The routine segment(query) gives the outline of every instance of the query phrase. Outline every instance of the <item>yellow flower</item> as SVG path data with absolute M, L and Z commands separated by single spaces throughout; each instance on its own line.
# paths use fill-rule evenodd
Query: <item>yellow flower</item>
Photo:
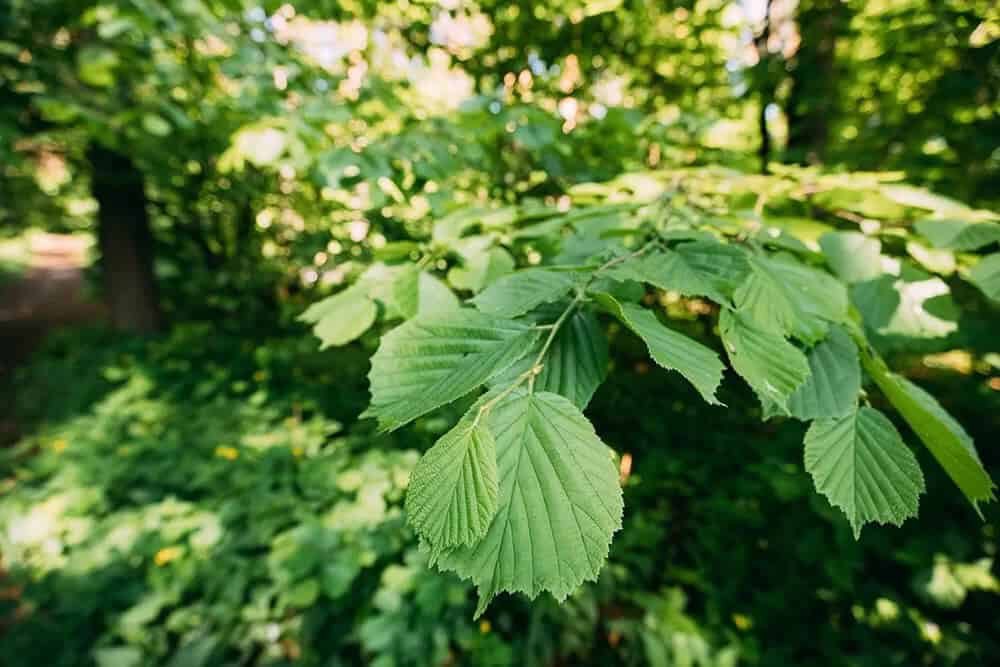
M 239 452 L 236 448 L 229 446 L 220 446 L 215 449 L 215 456 L 226 459 L 231 461 L 237 459 L 239 456 Z
M 482 634 L 488 634 L 491 630 L 491 623 L 487 620 L 482 620 L 479 627 Z
M 154 559 L 155 564 L 161 567 L 178 558 L 183 552 L 182 548 L 177 546 L 162 548 L 155 554 Z

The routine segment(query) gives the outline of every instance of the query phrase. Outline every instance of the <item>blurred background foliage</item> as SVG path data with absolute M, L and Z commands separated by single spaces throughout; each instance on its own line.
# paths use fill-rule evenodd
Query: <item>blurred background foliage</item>
M 367 402 L 366 361 L 377 344 L 378 328 L 347 347 L 321 350 L 297 317 L 307 305 L 355 278 L 374 261 L 410 256 L 418 242 L 433 245 L 432 223 L 472 209 L 483 227 L 549 217 L 588 197 L 626 190 L 636 198 L 663 181 L 633 174 L 694 168 L 707 189 L 728 194 L 733 209 L 755 209 L 754 192 L 731 188 L 731 175 L 821 165 L 829 173 L 885 171 L 878 183 L 905 180 L 979 209 L 1000 209 L 1000 8 L 990 0 L 556 0 L 550 2 L 310 0 L 0 0 L 0 290 L 30 273 L 30 239 L 41 232 L 74 234 L 93 243 L 86 290 L 105 297 L 109 321 L 59 332 L 2 381 L 0 401 L 17 428 L 0 454 L 0 663 L 14 665 L 572 665 L 986 665 L 1000 662 L 995 504 L 980 523 L 932 464 L 920 518 L 899 529 L 868 529 L 858 543 L 801 468 L 801 426 L 787 421 L 760 423 L 760 408 L 730 381 L 723 412 L 703 405 L 689 388 L 651 367 L 639 342 L 614 329 L 614 371 L 587 411 L 609 443 L 628 457 L 625 524 L 601 578 L 562 605 L 503 597 L 478 624 L 467 585 L 428 568 L 403 520 L 401 499 L 415 460 L 458 416 L 445 411 L 391 437 L 356 419 Z M 913 310 L 884 322 L 878 343 L 945 403 L 977 440 L 986 467 L 997 476 L 1000 423 L 1000 346 L 996 305 L 953 279 L 946 259 L 919 244 L 905 249 L 918 267 L 891 288 L 915 293 Z M 863 174 L 824 194 L 823 207 L 850 217 L 903 220 L 923 191 L 861 187 Z M 458 288 L 474 289 L 515 258 L 471 240 L 461 256 L 443 253 L 432 267 Z M 922 306 L 930 282 L 951 286 L 963 318 Z M 775 193 L 764 214 L 803 231 L 801 207 Z M 675 303 L 676 314 L 696 335 L 707 319 Z M 549 251 L 544 240 L 522 235 L 522 255 Z M 885 295 L 881 284 L 864 288 L 876 306 Z

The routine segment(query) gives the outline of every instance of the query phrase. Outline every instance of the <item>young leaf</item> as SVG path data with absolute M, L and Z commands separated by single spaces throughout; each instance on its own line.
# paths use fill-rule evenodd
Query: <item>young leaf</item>
M 869 346 L 862 346 L 862 362 L 866 371 L 889 401 L 899 412 L 981 516 L 978 503 L 994 499 L 995 485 L 980 460 L 972 439 L 961 426 L 930 394 L 906 379 L 889 371 L 884 362 Z
M 900 526 L 906 518 L 917 515 L 920 494 L 924 491 L 924 481 L 918 462 L 910 449 L 905 445 L 893 424 L 880 412 L 871 408 L 863 407 L 842 417 L 817 420 L 811 425 L 805 437 L 805 468 L 813 478 L 817 490 L 843 511 L 851 524 L 856 540 L 860 537 L 861 526 L 869 522 L 891 523 Z
M 738 312 L 723 308 L 719 323 L 722 340 L 733 367 L 740 376 L 744 378 L 762 399 L 774 403 L 784 415 L 789 413 L 788 402 L 791 396 L 807 379 L 810 371 L 808 362 L 802 351 L 777 334 L 764 329 Z
M 456 288 L 478 292 L 501 277 L 513 271 L 515 267 L 515 261 L 506 250 L 500 247 L 489 247 L 492 242 L 488 237 L 472 237 L 456 243 L 459 252 L 463 258 L 463 264 L 450 269 L 447 275 L 448 282 Z
M 376 417 L 382 431 L 393 430 L 438 407 L 464 396 L 513 364 L 533 346 L 539 332 L 526 323 L 488 316 L 469 309 L 459 309 L 430 317 L 421 315 L 401 325 L 383 337 L 379 348 L 372 359 L 372 367 L 369 374 L 372 396 L 371 404 L 364 416 Z
M 427 541 L 434 550 L 443 550 L 465 545 L 473 545 L 485 534 L 496 512 L 498 495 L 496 449 L 494 439 L 486 425 L 487 419 L 480 417 L 481 401 L 472 407 L 463 419 L 424 454 L 412 473 L 406 498 L 408 521 L 420 537 Z
M 314 324 L 313 332 L 321 341 L 321 348 L 343 345 L 357 338 L 370 328 L 377 316 L 377 306 L 362 286 L 356 285 L 313 304 L 299 316 L 299 320 Z
M 538 269 L 526 269 L 500 278 L 475 297 L 472 301 L 479 310 L 487 314 L 502 317 L 515 317 L 525 314 L 541 304 L 558 300 L 569 292 L 576 285 L 573 276 L 569 273 Z
M 645 342 L 651 356 L 657 364 L 668 370 L 676 370 L 692 384 L 709 404 L 722 405 L 715 396 L 725 368 L 718 355 L 710 349 L 661 323 L 652 312 L 635 304 L 619 302 L 609 295 L 603 294 L 596 298 Z
M 970 272 L 970 276 L 971 282 L 977 286 L 986 296 L 995 301 L 1000 301 L 1000 252 L 989 255 L 983 258 L 974 266 Z
M 848 283 L 858 282 L 873 279 L 881 274 L 881 242 L 877 239 L 858 232 L 829 232 L 820 237 L 819 244 L 830 266 L 839 278 Z
M 733 292 L 744 280 L 749 270 L 746 255 L 741 249 L 715 241 L 698 241 L 676 245 L 675 249 L 648 253 L 609 268 L 604 274 L 623 280 L 629 279 L 648 283 L 662 290 L 673 290 L 688 296 L 704 296 L 723 304 L 728 303 Z
M 489 427 L 496 439 L 500 485 L 498 510 L 484 538 L 473 546 L 460 547 L 440 555 L 439 566 L 475 583 L 480 597 L 476 617 L 480 616 L 498 592 L 522 592 L 533 598 L 545 590 L 561 601 L 585 581 L 595 580 L 606 558 L 613 533 L 620 528 L 623 505 L 617 470 L 608 448 L 598 439 L 588 419 L 567 399 L 548 392 L 529 393 L 521 387 L 494 406 L 489 417 Z
M 808 379 L 790 396 L 789 409 L 792 416 L 804 420 L 832 417 L 839 417 L 849 414 L 855 409 L 861 386 L 861 375 L 857 347 L 842 326 L 833 326 L 827 339 L 814 346 L 807 355 L 810 371 Z
M 533 382 L 535 391 L 546 391 L 566 397 L 581 410 L 587 406 L 594 393 L 607 376 L 608 364 L 608 341 L 595 315 L 590 310 L 578 310 L 565 321 L 553 340 L 542 362 L 542 369 Z M 543 343 L 540 339 L 534 348 L 506 371 L 494 378 L 491 382 L 494 386 L 510 385 L 521 374 L 531 368 Z

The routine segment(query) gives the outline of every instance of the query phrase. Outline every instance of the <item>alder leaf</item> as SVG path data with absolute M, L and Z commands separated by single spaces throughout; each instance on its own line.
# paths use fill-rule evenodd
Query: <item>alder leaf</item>
M 783 254 L 772 257 L 753 256 L 750 261 L 752 273 L 734 295 L 735 306 L 753 319 L 761 328 L 784 335 L 789 335 L 808 343 L 818 342 L 826 336 L 831 322 L 842 322 L 847 319 L 848 295 L 844 285 L 827 273 L 802 264 L 792 256 Z
M 415 265 L 410 265 L 393 280 L 388 298 L 392 305 L 404 319 L 409 319 L 419 314 L 432 314 L 459 308 L 458 298 L 454 294 L 442 281 L 431 274 L 418 269 Z
M 878 277 L 882 273 L 881 264 L 881 242 L 877 239 L 858 232 L 838 232 L 828 232 L 820 237 L 818 242 L 830 266 L 838 277 L 848 283 L 860 282 Z
M 960 251 L 972 251 L 991 244 L 1000 241 L 1000 223 L 987 221 L 975 223 L 971 223 L 959 220 L 948 220 L 927 219 L 918 221 L 915 225 L 916 230 L 930 241 L 936 248 L 947 248 Z
M 419 535 L 437 550 L 475 544 L 486 532 L 496 512 L 498 492 L 496 450 L 494 439 L 480 413 L 481 401 L 474 405 L 457 425 L 443 436 L 421 458 L 411 476 L 405 503 L 409 523 Z
M 534 391 L 548 391 L 565 397 L 582 410 L 587 406 L 597 389 L 607 376 L 609 356 L 608 342 L 601 326 L 593 312 L 589 310 L 578 310 L 565 321 L 553 340 L 542 362 L 542 367 L 534 382 Z M 531 368 L 544 342 L 540 339 L 534 349 L 508 369 L 493 379 L 490 383 L 495 386 L 510 385 L 520 375 Z
M 867 406 L 841 417 L 817 420 L 811 425 L 805 436 L 805 468 L 813 478 L 817 490 L 843 511 L 851 524 L 855 538 L 859 539 L 862 526 L 868 522 L 891 523 L 898 526 L 907 518 L 917 514 L 920 494 L 924 491 L 924 480 L 918 463 L 912 451 L 905 445 L 893 424 L 880 412 Z
M 734 369 L 754 390 L 763 402 L 769 401 L 777 406 L 783 414 L 789 414 L 788 402 L 791 396 L 807 379 L 810 371 L 808 362 L 803 352 L 779 335 L 761 327 L 737 311 L 722 309 L 719 322 L 721 338 Z
M 595 298 L 645 342 L 653 360 L 664 369 L 677 371 L 695 387 L 707 403 L 721 405 L 715 395 L 725 368 L 716 352 L 661 323 L 651 311 L 635 304 L 619 302 L 609 295 L 603 294 Z
M 373 358 L 369 375 L 372 397 L 371 403 L 364 416 L 377 417 L 381 431 L 393 430 L 438 407 L 462 397 L 509 367 L 529 350 L 537 339 L 538 331 L 528 323 L 489 316 L 470 309 L 459 309 L 430 316 L 419 316 L 406 322 L 384 336 Z
M 529 393 L 521 387 L 499 402 L 489 414 L 489 429 L 494 433 L 498 454 L 499 488 L 498 510 L 486 534 L 476 545 L 457 548 L 439 555 L 438 566 L 473 581 L 479 591 L 478 618 L 498 592 L 523 592 L 532 598 L 546 590 L 561 602 L 584 582 L 596 578 L 606 560 L 612 536 L 621 526 L 623 503 L 617 470 L 608 447 L 595 435 L 592 425 L 568 399 L 548 392 Z
M 299 316 L 299 320 L 313 324 L 313 332 L 321 341 L 321 348 L 343 345 L 356 339 L 371 327 L 376 318 L 378 310 L 375 302 L 369 297 L 365 288 L 360 285 L 355 285 L 313 304 Z
M 898 411 L 981 516 L 978 502 L 993 500 L 995 485 L 982 464 L 972 439 L 955 419 L 928 393 L 908 380 L 889 371 L 884 362 L 869 346 L 863 346 L 861 357 L 865 370 L 893 406 Z
M 827 338 L 812 348 L 807 355 L 810 371 L 809 378 L 790 396 L 789 409 L 791 416 L 804 420 L 843 416 L 854 410 L 861 387 L 861 375 L 857 347 L 842 326 L 833 326 Z
M 516 317 L 524 314 L 544 303 L 558 300 L 574 288 L 575 282 L 571 274 L 543 269 L 526 269 L 500 278 L 472 299 L 473 304 L 484 313 L 500 317 Z
M 970 271 L 970 279 L 986 296 L 995 301 L 1000 301 L 1000 252 L 988 255 L 980 260 Z
M 697 241 L 678 244 L 674 249 L 648 253 L 609 268 L 604 274 L 622 280 L 634 280 L 648 283 L 660 289 L 676 291 L 687 296 L 705 296 L 720 304 L 728 303 L 733 292 L 744 280 L 749 270 L 745 252 L 732 246 L 715 241 Z

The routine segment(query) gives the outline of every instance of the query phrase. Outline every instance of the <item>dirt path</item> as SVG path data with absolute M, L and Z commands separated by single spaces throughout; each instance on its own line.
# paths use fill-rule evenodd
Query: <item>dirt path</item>
M 104 317 L 104 306 L 86 297 L 83 271 L 87 264 L 87 244 L 84 239 L 63 235 L 39 234 L 31 238 L 30 246 L 31 256 L 25 275 L 0 286 L 0 382 L 4 381 L 17 363 L 21 362 L 36 348 L 51 329 L 68 324 L 97 320 Z M 15 429 L 10 417 L 0 408 L 0 443 L 9 439 Z

